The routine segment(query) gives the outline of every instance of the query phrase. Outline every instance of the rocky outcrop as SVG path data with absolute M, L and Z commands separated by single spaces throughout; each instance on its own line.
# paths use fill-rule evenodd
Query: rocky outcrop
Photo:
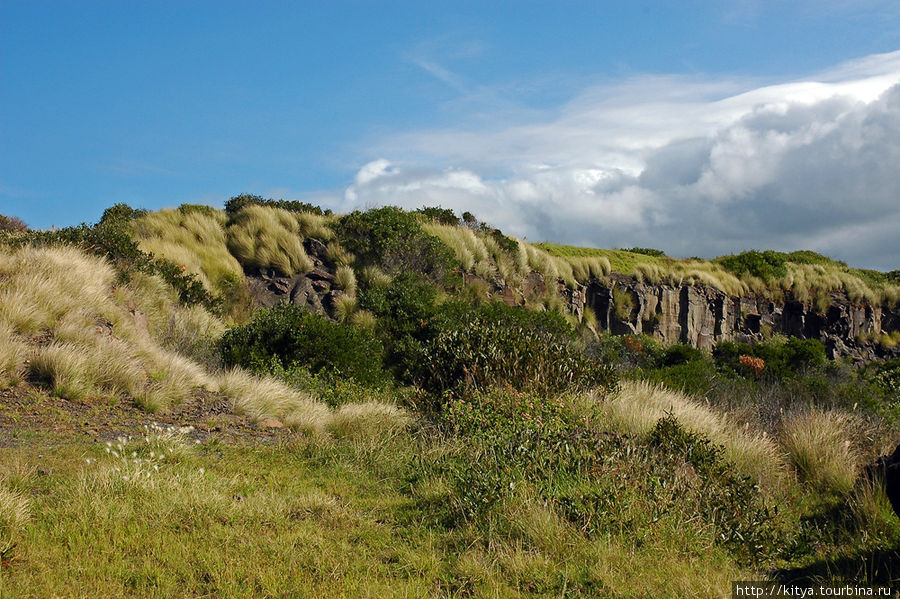
M 676 286 L 643 284 L 628 276 L 613 274 L 604 281 L 593 281 L 566 295 L 570 311 L 579 316 L 589 306 L 596 315 L 600 329 L 615 334 L 646 334 L 657 338 L 665 344 L 680 342 L 708 350 L 721 340 L 747 341 L 764 338 L 774 333 L 822 340 L 831 359 L 846 356 L 863 361 L 900 355 L 900 347 L 888 349 L 869 341 L 883 332 L 896 331 L 900 325 L 898 314 L 880 307 L 851 302 L 844 293 L 831 293 L 829 306 L 823 314 L 810 304 L 787 297 L 782 303 L 760 296 L 736 297 L 712 288 L 688 285 Z
M 870 479 L 883 484 L 887 496 L 896 514 L 900 519 L 900 446 L 899 444 L 892 454 L 880 457 L 876 462 L 867 468 L 867 474 Z

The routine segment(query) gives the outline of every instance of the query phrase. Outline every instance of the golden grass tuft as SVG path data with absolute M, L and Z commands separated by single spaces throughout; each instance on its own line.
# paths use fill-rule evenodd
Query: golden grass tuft
M 393 405 L 372 401 L 362 403 L 343 405 L 333 414 L 327 428 L 336 438 L 347 438 L 378 439 L 383 442 L 402 431 L 410 421 L 409 417 L 404 411 Z
M 725 448 L 725 456 L 742 473 L 753 478 L 763 486 L 771 486 L 783 477 L 785 470 L 785 463 L 780 449 L 773 439 L 730 421 L 727 417 L 683 394 L 650 383 L 629 381 L 621 384 L 618 390 L 603 403 L 607 422 L 616 430 L 634 434 L 645 434 L 651 431 L 660 419 L 671 413 L 686 430 L 702 435 Z
M 367 330 L 374 331 L 377 323 L 377 318 L 372 312 L 362 309 L 356 309 L 353 313 L 350 319 L 351 323 L 356 326 Z
M 285 275 L 290 275 L 311 270 L 313 266 L 303 247 L 303 231 L 301 231 L 300 220 L 312 215 L 305 213 L 294 213 L 281 209 L 254 205 L 246 207 L 236 214 L 233 221 L 225 231 L 228 250 L 245 266 L 261 268 L 273 268 Z
M 30 500 L 24 493 L 8 488 L 4 482 L 0 480 L 0 554 L 4 553 L 13 547 L 22 534 L 31 517 Z M 2 590 L 2 581 L 0 581 L 0 590 Z M 5 566 L 0 565 L 0 570 Z
M 211 291 L 221 290 L 228 281 L 241 277 L 243 272 L 239 263 L 229 251 L 226 242 L 225 228 L 227 217 L 223 210 L 190 210 L 169 209 L 148 213 L 132 222 L 132 231 L 140 249 L 185 267 L 186 272 L 197 275 L 206 288 Z
M 17 337 L 7 325 L 0 323 L 0 389 L 20 383 L 25 371 L 25 363 L 28 353 L 28 347 L 22 340 Z
M 232 401 L 235 413 L 246 415 L 255 421 L 270 417 L 279 419 L 287 426 L 307 433 L 320 434 L 326 430 L 331 418 L 331 413 L 326 405 L 316 400 L 309 394 L 295 390 L 274 379 L 258 377 L 237 368 L 225 373 L 219 377 L 219 390 Z
M 326 258 L 337 266 L 348 266 L 352 264 L 356 257 L 350 252 L 341 246 L 340 242 L 332 241 L 326 246 Z
M 335 235 L 330 225 L 333 219 L 330 217 L 309 212 L 293 212 L 296 219 L 299 233 L 303 238 L 314 238 L 324 242 L 333 239 Z
M 355 296 L 357 289 L 357 282 L 355 273 L 351 266 L 344 265 L 337 268 L 335 274 L 335 282 L 337 286 L 346 292 L 349 296 Z
M 340 322 L 346 322 L 350 320 L 357 309 L 358 304 L 357 300 L 353 295 L 345 294 L 334 300 L 334 317 Z
M 781 441 L 784 448 L 797 468 L 802 478 L 818 489 L 824 491 L 833 491 L 843 495 L 851 491 L 857 478 L 860 456 L 853 442 L 859 428 L 859 423 L 853 415 L 834 411 L 825 411 L 818 409 L 808 409 L 788 416 L 784 421 L 781 433 Z

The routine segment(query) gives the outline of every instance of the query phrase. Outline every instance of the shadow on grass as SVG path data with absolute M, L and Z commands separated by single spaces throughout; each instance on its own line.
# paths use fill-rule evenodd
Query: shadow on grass
M 832 560 L 822 560 L 803 567 L 779 570 L 773 573 L 774 578 L 785 583 L 806 584 L 826 582 L 851 582 L 860 584 L 896 586 L 900 581 L 900 543 L 889 549 L 878 549 Z

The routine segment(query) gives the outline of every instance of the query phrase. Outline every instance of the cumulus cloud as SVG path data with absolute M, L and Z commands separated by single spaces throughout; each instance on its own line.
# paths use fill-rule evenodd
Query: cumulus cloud
M 759 81 L 701 79 L 675 75 L 637 77 L 617 84 L 589 87 L 566 104 L 526 122 L 505 123 L 498 113 L 495 126 L 408 132 L 378 141 L 369 150 L 379 158 L 363 166 L 344 195 L 345 208 L 390 204 L 413 208 L 431 204 L 469 211 L 507 231 L 531 239 L 604 247 L 641 245 L 661 248 L 672 254 L 711 256 L 752 248 L 813 249 L 860 266 L 884 269 L 900 268 L 900 51 L 849 62 L 801 80 L 768 84 Z

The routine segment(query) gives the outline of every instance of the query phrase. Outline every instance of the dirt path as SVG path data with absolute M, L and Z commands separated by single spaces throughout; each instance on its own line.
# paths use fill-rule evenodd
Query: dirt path
M 100 401 L 72 401 L 52 396 L 42 389 L 23 382 L 15 387 L 0 391 L 0 447 L 25 446 L 50 446 L 74 442 L 102 442 L 126 435 L 142 434 L 146 425 L 190 427 L 187 433 L 190 438 L 204 440 L 211 437 L 227 442 L 269 442 L 296 434 L 287 429 L 263 427 L 253 424 L 245 417 L 233 415 L 229 401 L 221 395 L 202 391 L 186 399 L 183 403 L 164 414 L 152 414 L 140 408 L 129 398 L 122 398 L 114 406 Z

